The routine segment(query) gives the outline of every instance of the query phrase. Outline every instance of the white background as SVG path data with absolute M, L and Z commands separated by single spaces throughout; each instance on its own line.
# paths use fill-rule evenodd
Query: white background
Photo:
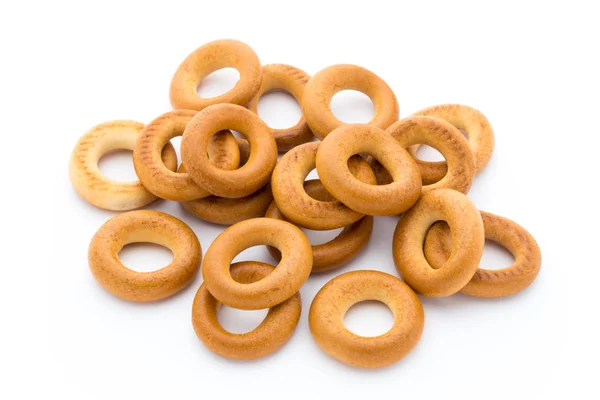
M 574 398 L 597 398 L 598 324 L 599 261 L 598 174 L 600 64 L 598 60 L 600 32 L 594 2 L 498 2 L 370 2 L 169 1 L 157 6 L 148 2 L 2 2 L 0 9 L 0 86 L 2 147 L 2 224 L 0 366 L 0 398 L 122 399 L 271 398 L 334 396 L 338 398 L 540 398 L 551 393 Z M 80 200 L 69 183 L 67 169 L 69 155 L 77 139 L 95 124 L 114 119 L 130 119 L 147 122 L 170 109 L 168 94 L 170 80 L 179 63 L 196 47 L 217 38 L 236 38 L 250 44 L 264 63 L 289 63 L 312 74 L 333 63 L 355 63 L 376 72 L 395 90 L 403 117 L 426 106 L 449 102 L 466 104 L 481 110 L 492 123 L 497 146 L 490 164 L 475 180 L 469 196 L 478 208 L 516 220 L 534 235 L 542 249 L 543 265 L 537 281 L 526 291 L 506 299 L 486 300 L 459 295 L 441 299 L 422 298 L 425 311 L 425 331 L 419 344 L 403 361 L 378 371 L 351 368 L 327 356 L 313 343 L 306 318 L 311 301 L 320 287 L 341 271 L 311 277 L 302 289 L 303 311 L 299 326 L 288 344 L 271 356 L 248 362 L 230 361 L 212 353 L 195 337 L 190 320 L 191 303 L 202 277 L 174 298 L 154 304 L 132 304 L 110 296 L 95 282 L 87 267 L 87 246 L 96 229 L 115 213 L 97 209 Z M 342 270 L 375 269 L 396 274 L 391 257 L 391 238 L 396 218 L 377 218 L 368 249 Z M 346 321 L 351 329 L 364 334 L 382 333 L 392 322 L 386 308 L 370 305 L 354 310 Z M 273 126 L 292 125 L 300 114 L 298 106 L 284 95 L 271 95 L 261 102 L 260 114 Z M 143 272 L 169 263 L 169 251 L 140 244 L 121 253 L 126 264 Z M 149 207 L 183 218 L 198 235 L 204 252 L 222 228 L 205 223 L 182 211 L 176 203 L 162 201 Z M 342 95 L 335 98 L 334 111 L 345 120 L 367 121 L 371 111 L 369 102 L 356 95 Z M 112 178 L 134 179 L 129 152 L 107 156 L 100 167 Z M 224 326 L 239 331 L 251 329 L 265 313 L 225 310 L 221 315 Z M 200 90 L 215 94 L 234 84 L 235 74 L 225 72 L 214 75 Z M 509 254 L 488 245 L 482 263 L 489 268 L 500 268 L 512 262 Z M 271 261 L 264 248 L 252 248 L 239 257 Z M 308 236 L 314 241 L 334 237 L 328 233 Z

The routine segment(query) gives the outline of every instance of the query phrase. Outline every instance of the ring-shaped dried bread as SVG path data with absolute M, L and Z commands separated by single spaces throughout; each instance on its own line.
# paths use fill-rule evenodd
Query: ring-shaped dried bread
M 351 209 L 366 215 L 395 215 L 405 211 L 415 204 L 421 193 L 421 177 L 416 164 L 408 152 L 388 133 L 372 125 L 358 124 L 340 126 L 332 132 L 321 142 L 316 155 L 316 168 L 322 183 L 329 193 Z M 385 185 L 375 185 L 362 182 L 355 178 L 347 167 L 348 158 L 361 153 L 365 153 L 377 159 L 390 173 L 393 179 L 392 183 Z
M 263 66 L 263 74 L 262 83 L 260 88 L 255 96 L 248 105 L 249 109 L 258 115 L 258 103 L 260 98 L 265 94 L 275 91 L 285 91 L 294 97 L 299 104 L 301 103 L 303 94 L 306 84 L 310 78 L 308 74 L 301 70 L 292 66 L 283 64 L 270 64 Z M 291 127 L 282 129 L 271 128 L 276 141 L 279 152 L 286 152 L 296 146 L 311 141 L 314 137 L 303 116 L 302 116 L 298 122 Z
M 100 208 L 117 211 L 123 211 L 130 210 L 145 206 L 158 198 L 139 181 L 127 182 L 119 182 L 105 177 L 98 168 L 98 163 L 102 156 L 111 151 L 120 149 L 129 150 L 134 150 L 136 142 L 145 125 L 140 122 L 125 120 L 105 122 L 95 126 L 80 138 L 74 148 L 69 163 L 69 174 L 70 180 L 77 193 L 90 204 Z M 158 157 L 167 169 L 173 171 L 177 168 L 177 156 L 174 148 L 170 143 L 166 143 L 158 149 Z
M 412 114 L 440 118 L 450 123 L 458 129 L 465 131 L 468 137 L 469 145 L 472 151 L 475 163 L 475 174 L 479 173 L 485 166 L 491 158 L 494 148 L 494 134 L 491 126 L 487 118 L 479 111 L 469 106 L 457 104 L 445 104 L 429 107 Z M 427 185 L 434 183 L 442 179 L 446 175 L 447 169 L 447 165 L 445 161 L 433 162 L 422 161 L 415 155 L 419 145 L 415 145 L 408 149 L 417 161 L 423 177 L 423 183 Z
M 385 129 L 399 119 L 399 106 L 395 95 L 390 87 L 378 76 L 372 72 L 360 66 L 345 64 L 329 66 L 315 74 L 308 82 L 305 88 L 301 104 L 304 116 L 313 134 L 322 140 L 332 131 L 346 123 L 336 118 L 331 109 L 330 103 L 335 94 L 344 90 L 357 90 L 367 95 L 374 104 L 374 115 L 369 124 Z
M 229 332 L 222 327 L 218 320 L 217 314 L 220 303 L 208 290 L 204 283 L 198 290 L 194 299 L 192 310 L 192 323 L 197 336 L 210 350 L 222 356 L 233 359 L 248 360 L 262 357 L 274 352 L 283 346 L 292 335 L 299 321 L 301 313 L 301 298 L 298 292 L 282 303 L 269 308 L 268 314 L 258 327 L 249 332 L 238 334 Z M 231 265 L 231 275 L 234 280 L 242 284 L 251 284 L 268 276 L 275 269 L 271 265 L 259 262 L 239 262 Z
M 292 222 L 305 228 L 319 230 L 325 230 L 341 228 L 353 224 L 365 215 L 349 208 L 339 201 L 320 201 L 308 195 L 304 188 L 304 182 L 307 176 L 316 166 L 316 155 L 323 142 L 312 142 L 297 146 L 281 157 L 274 170 L 271 181 L 274 199 L 278 207 L 285 217 Z M 373 186 L 376 182 L 376 178 L 369 164 L 361 156 L 357 155 L 345 161 L 346 167 L 359 180 Z
M 114 295 L 127 300 L 138 302 L 148 302 L 160 300 L 171 296 L 186 287 L 195 277 L 200 267 L 202 253 L 200 244 L 194 232 L 182 221 L 168 214 L 150 210 L 137 210 L 120 214 L 110 219 L 100 227 L 92 239 L 89 247 L 88 256 L 89 267 L 96 280 L 108 291 Z M 154 243 L 166 247 L 172 251 L 174 257 L 172 262 L 164 268 L 150 272 L 139 272 L 131 270 L 121 263 L 118 254 L 126 244 L 142 242 Z
M 134 153 L 134 166 L 137 174 L 144 185 L 157 196 L 165 199 L 177 201 L 186 201 L 204 198 L 212 194 L 195 183 L 187 173 L 168 169 L 160 158 L 159 150 L 173 138 L 182 135 L 187 125 L 198 112 L 191 110 L 174 110 L 166 113 L 156 118 L 144 128 L 135 146 Z M 216 167 L 226 169 L 233 169 L 238 167 L 240 159 L 239 148 L 234 136 L 230 131 L 224 130 L 213 135 L 210 139 L 207 148 L 207 156 Z
M 541 251 L 534 237 L 520 225 L 509 219 L 486 212 L 480 211 L 485 233 L 485 238 L 497 243 L 508 250 L 513 256 L 515 260 L 509 267 L 497 270 L 487 270 L 479 267 L 474 276 L 460 291 L 465 294 L 478 297 L 494 298 L 508 296 L 519 292 L 529 287 L 538 275 L 541 267 Z M 432 226 L 426 236 L 424 248 L 425 257 L 434 269 L 442 268 L 452 251 L 452 239 L 447 224 L 439 222 Z
M 311 273 L 327 272 L 340 267 L 347 263 L 358 255 L 367 244 L 370 238 L 373 227 L 373 216 L 365 216 L 356 222 L 346 227 L 333 239 L 325 243 L 317 245 L 312 245 L 313 260 L 313 264 Z M 304 189 L 309 196 L 320 201 L 336 201 L 324 188 L 319 180 L 309 180 L 304 183 Z M 272 202 L 265 213 L 265 217 L 270 218 L 274 218 L 286 221 L 287 220 L 278 208 L 276 203 Z M 269 252 L 278 262 L 281 258 L 281 253 L 275 248 L 271 246 L 266 246 Z
M 401 216 L 394 233 L 392 247 L 394 262 L 399 273 L 409 286 L 418 293 L 426 296 L 439 297 L 449 296 L 461 290 L 474 276 L 482 256 L 485 240 L 483 223 L 480 213 L 469 199 L 463 193 L 450 189 L 437 189 L 424 194 L 414 206 Z M 452 253 L 445 264 L 440 269 L 433 269 L 425 257 L 423 249 L 426 234 L 431 226 L 438 221 L 446 221 L 450 227 L 453 243 Z
M 419 298 L 403 281 L 387 273 L 369 270 L 361 270 L 344 273 L 334 278 L 321 288 L 313 300 L 309 314 L 309 324 L 313 338 L 322 350 L 342 362 L 361 368 L 378 368 L 392 364 L 400 360 L 414 348 L 421 337 L 424 325 L 424 312 Z M 344 327 L 343 316 L 354 304 L 369 300 L 380 301 L 389 307 L 394 316 L 394 324 L 386 333 L 373 337 L 366 337 L 355 334 Z
M 181 151 L 182 161 L 188 173 L 194 181 L 214 195 L 221 197 L 234 198 L 239 198 L 247 196 L 259 190 L 270 180 L 273 169 L 277 161 L 277 147 L 272 133 L 266 124 L 255 114 L 243 107 L 232 104 L 218 104 L 206 108 L 198 113 L 189 123 L 185 129 L 181 144 Z M 211 163 L 207 153 L 207 148 L 211 138 L 216 132 L 228 129 L 235 130 L 246 136 L 250 145 L 250 155 L 248 160 L 242 167 L 232 170 L 224 170 Z
M 206 253 L 202 269 L 203 278 L 207 288 L 214 297 L 227 306 L 244 310 L 269 308 L 281 303 L 293 296 L 305 282 L 310 274 L 312 266 L 312 251 L 310 243 L 303 232 L 298 228 L 290 223 L 270 218 L 255 218 L 236 223 L 223 231 L 213 242 Z M 241 252 L 246 249 L 258 245 L 270 245 L 276 247 L 282 254 L 282 258 L 274 271 L 265 278 L 251 284 L 241 284 L 232 278 L 229 270 L 232 260 Z
M 201 110 L 211 105 L 223 103 L 231 103 L 245 106 L 255 95 L 260 87 L 262 79 L 262 68 L 258 57 L 252 49 L 246 44 L 236 40 L 225 39 L 211 42 L 200 47 L 186 57 L 176 71 L 172 79 L 170 87 L 170 100 L 174 109 L 182 109 Z M 239 80 L 233 88 L 225 93 L 211 98 L 203 98 L 198 95 L 197 88 L 205 77 L 220 69 L 229 67 L 234 68 L 239 72 Z
M 434 183 L 428 184 L 423 183 L 422 193 L 441 188 L 447 188 L 456 190 L 466 194 L 471 187 L 475 173 L 475 166 L 473 156 L 468 142 L 458 129 L 451 124 L 441 119 L 422 116 L 412 116 L 396 122 L 386 129 L 402 146 L 407 149 L 416 144 L 426 144 L 438 150 L 444 157 L 447 163 L 447 173 L 442 179 Z M 391 182 L 391 175 L 375 160 L 369 160 L 377 177 L 378 184 L 386 184 Z M 414 158 L 423 176 L 422 164 L 419 159 Z

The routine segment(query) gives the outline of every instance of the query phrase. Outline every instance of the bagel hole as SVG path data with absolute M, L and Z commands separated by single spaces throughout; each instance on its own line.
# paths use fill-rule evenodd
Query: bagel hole
M 374 106 L 370 98 L 365 94 L 359 91 L 353 90 L 343 90 L 333 95 L 330 106 L 332 112 L 337 119 L 346 123 L 368 123 L 374 118 Z
M 459 129 L 459 130 L 463 135 L 466 139 L 470 138 L 468 137 L 468 133 L 463 129 Z
M 237 262 L 248 261 L 258 261 L 272 264 L 272 259 L 269 254 L 265 245 L 256 245 L 258 246 L 253 246 L 244 250 L 238 254 L 236 256 L 232 261 L 232 264 Z
M 230 130 L 234 136 L 234 137 L 243 139 L 247 139 L 245 135 L 244 135 L 238 131 L 232 130 Z
M 316 168 L 313 168 L 307 175 L 305 179 L 305 181 L 308 180 L 320 179 L 319 177 L 318 170 L 317 172 Z
M 177 155 L 178 161 L 178 167 L 180 166 L 181 162 L 181 152 L 180 154 L 182 136 L 176 136 L 170 140 L 170 142 L 173 146 L 175 149 Z
M 173 260 L 174 256 L 170 249 L 154 243 L 142 242 L 144 243 L 134 243 L 128 244 L 122 248 L 118 255 L 121 263 L 131 270 L 139 272 L 152 272 L 163 268 L 170 264 Z
M 378 336 L 384 334 L 390 330 L 394 323 L 394 315 L 387 305 L 379 301 L 371 300 L 363 301 L 353 305 L 347 312 L 344 317 L 344 324 L 348 330 L 358 335 L 368 337 Z
M 316 168 L 313 168 L 307 175 L 305 178 L 305 181 L 312 180 L 320 180 L 319 174 Z M 352 171 L 352 169 L 350 166 L 350 158 L 347 163 L 348 169 Z M 365 153 L 365 157 L 367 156 Z
M 312 180 L 320 180 L 319 174 L 316 168 L 313 168 L 307 175 L 305 178 L 305 181 Z M 350 158 L 349 158 L 346 164 L 348 168 L 354 176 L 355 172 L 354 168 L 352 168 L 351 164 L 351 160 L 354 155 Z M 366 160 L 368 158 L 369 154 L 365 153 L 363 154 L 359 154 L 357 155 L 362 157 Z M 324 201 L 321 199 L 315 199 L 317 200 Z M 314 197 L 309 194 L 309 196 L 314 198 Z M 337 200 L 334 197 L 333 200 Z
M 206 98 L 212 98 L 223 94 L 234 88 L 240 77 L 239 71 L 234 68 L 222 68 L 208 75 L 201 81 L 196 90 L 197 94 L 201 97 Z
M 98 163 L 98 167 L 101 173 L 106 177 L 113 180 L 121 182 L 128 182 L 137 181 L 138 178 L 134 168 L 133 159 L 133 152 L 130 150 L 115 150 L 107 153 L 102 156 Z
M 340 234 L 344 228 L 340 228 L 331 230 L 313 230 L 302 228 L 301 229 L 307 237 L 312 246 L 326 243 L 332 240 Z
M 252 150 L 252 146 L 249 141 L 247 137 L 238 131 L 232 130 L 230 128 L 230 131 L 236 139 L 243 139 L 247 144 L 248 142 L 248 148 L 251 153 Z M 240 157 L 241 155 L 240 163 L 239 167 L 242 167 L 248 161 L 246 160 L 242 160 L 242 146 L 238 146 L 240 147 Z
M 483 268 L 487 270 L 497 270 L 509 267 L 511 265 L 515 262 L 514 256 L 505 248 L 497 243 L 490 240 L 486 240 L 485 243 L 483 255 L 479 265 Z
M 307 193 L 310 197 L 316 200 L 325 202 L 330 201 L 338 201 L 326 190 L 326 197 L 316 196 L 308 190 Z M 307 175 L 305 178 L 305 184 L 304 182 L 305 191 L 307 188 L 307 181 L 320 180 L 318 172 L 316 168 L 313 168 Z M 348 160 L 348 170 L 352 171 L 350 164 L 350 160 Z
M 416 152 L 416 156 L 423 161 L 433 162 L 444 161 L 445 159 L 441 153 L 434 148 L 427 145 L 423 144 L 418 147 Z
M 241 334 L 249 332 L 257 328 L 265 318 L 268 312 L 268 309 L 253 310 L 242 310 L 231 308 L 222 304 L 217 315 L 218 320 L 221 326 L 230 333 Z
M 294 97 L 286 91 L 274 91 L 265 94 L 259 98 L 257 109 L 259 117 L 271 128 L 280 129 L 290 128 L 298 123 L 302 116 L 302 112 L 300 106 Z

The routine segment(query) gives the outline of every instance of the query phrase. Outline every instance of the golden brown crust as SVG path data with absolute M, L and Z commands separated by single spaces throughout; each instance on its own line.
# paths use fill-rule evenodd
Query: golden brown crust
M 107 178 L 99 171 L 98 162 L 104 154 L 116 149 L 134 150 L 136 141 L 145 125 L 137 121 L 120 120 L 118 121 L 109 121 L 95 126 L 79 139 L 73 150 L 69 164 L 69 176 L 72 184 L 79 195 L 92 205 L 105 209 L 119 211 L 130 210 L 145 206 L 157 199 L 140 181 L 126 182 L 119 182 Z M 157 150 L 157 156 L 165 166 L 166 169 L 175 170 L 177 166 L 177 156 L 174 148 L 170 143 L 166 143 Z
M 253 113 L 241 106 L 230 104 L 218 104 L 206 108 L 198 113 L 189 123 L 185 129 L 181 144 L 181 151 L 182 161 L 185 165 L 188 173 L 195 182 L 211 193 L 219 197 L 238 198 L 247 196 L 259 190 L 269 181 L 274 167 L 277 161 L 277 147 L 273 136 L 268 126 Z M 207 150 L 211 136 L 216 132 L 228 129 L 232 129 L 238 131 L 247 137 L 251 148 L 251 153 L 247 162 L 240 168 L 233 170 L 224 170 L 211 163 L 208 157 Z
M 438 118 L 447 121 L 458 129 L 463 130 L 467 133 L 468 141 L 472 151 L 475 163 L 475 173 L 479 173 L 483 169 L 490 159 L 492 155 L 494 147 L 494 136 L 492 128 L 488 120 L 480 111 L 468 106 L 457 104 L 444 104 L 426 108 L 413 114 Z M 417 162 L 421 170 L 424 184 L 430 184 L 438 181 L 446 175 L 447 165 L 445 161 L 437 162 L 429 162 L 418 160 Z M 409 150 L 416 160 L 416 152 L 418 145 L 411 147 Z
M 89 247 L 88 256 L 90 270 L 96 279 L 106 290 L 119 297 L 130 301 L 145 302 L 160 300 L 173 295 L 188 285 L 196 275 L 200 267 L 201 255 L 200 243 L 192 230 L 179 219 L 164 213 L 148 210 L 138 210 L 117 215 L 103 224 L 93 237 Z M 164 268 L 150 272 L 136 272 L 126 267 L 120 262 L 118 254 L 125 245 L 139 242 L 155 243 L 168 248 L 173 252 L 174 260 Z
M 317 273 L 330 271 L 339 268 L 357 256 L 367 244 L 370 238 L 373 227 L 373 216 L 365 216 L 356 222 L 344 228 L 340 234 L 330 241 L 322 244 L 312 246 L 313 260 L 313 265 L 311 273 Z M 312 197 L 321 201 L 331 201 L 332 197 L 324 188 L 319 180 L 310 180 L 305 182 L 304 187 L 307 194 Z M 279 219 L 284 221 L 288 221 L 278 208 L 275 202 L 272 202 L 265 213 L 265 217 Z M 269 252 L 278 262 L 281 258 L 281 253 L 275 248 L 271 246 L 266 246 Z
M 182 135 L 187 125 L 198 112 L 191 110 L 175 110 L 159 116 L 144 128 L 135 146 L 134 153 L 134 164 L 137 174 L 148 189 L 157 196 L 168 200 L 185 201 L 203 198 L 212 194 L 196 184 L 186 172 L 176 172 L 166 167 L 159 157 L 159 150 L 173 138 Z M 238 145 L 232 133 L 228 131 L 223 131 L 217 133 L 210 138 L 207 153 L 210 160 L 220 168 L 231 170 L 238 167 L 240 158 Z
M 312 252 L 310 243 L 302 231 L 288 222 L 267 218 L 254 218 L 237 223 L 226 229 L 213 241 L 206 254 L 202 269 L 203 277 L 207 288 L 216 299 L 229 306 L 240 309 L 260 309 L 272 307 L 283 302 L 298 292 L 310 274 L 312 266 Z M 231 261 L 242 251 L 255 245 L 272 245 L 282 252 L 283 256 L 275 271 L 259 281 L 251 284 L 240 284 L 232 279 L 229 273 Z
M 197 336 L 209 349 L 222 356 L 229 358 L 244 360 L 256 359 L 272 353 L 284 345 L 292 335 L 298 323 L 301 313 L 301 302 L 300 293 L 298 292 L 284 302 L 269 309 L 268 314 L 260 325 L 252 331 L 241 334 L 236 334 L 226 331 L 219 323 L 217 313 L 220 303 L 210 293 L 204 283 L 198 290 L 194 299 L 192 310 L 192 323 Z M 250 261 L 231 264 L 231 275 L 234 280 L 243 284 L 250 284 L 264 278 L 273 271 L 274 267 L 268 264 Z
M 421 178 L 415 162 L 406 150 L 386 132 L 372 125 L 358 124 L 348 124 L 340 127 L 333 131 L 323 140 L 318 149 L 316 159 L 316 167 L 322 183 L 331 194 L 351 209 L 366 215 L 394 215 L 404 212 L 416 202 L 421 192 Z M 379 186 L 365 183 L 356 179 L 349 170 L 347 164 L 349 157 L 361 153 L 367 153 L 381 162 L 394 178 L 394 183 Z
M 365 270 L 344 273 L 331 280 L 317 293 L 311 305 L 309 315 L 309 324 L 313 338 L 323 351 L 342 362 L 361 368 L 375 368 L 387 366 L 400 360 L 414 348 L 420 339 L 424 325 L 424 313 L 419 299 L 411 289 L 401 280 L 391 275 L 382 272 Z M 394 324 L 388 332 L 375 337 L 362 337 L 351 332 L 343 325 L 343 316 L 353 304 L 367 300 L 377 300 L 387 305 L 395 316 Z
M 304 189 L 304 179 L 316 165 L 316 155 L 321 142 L 312 142 L 297 146 L 281 157 L 272 174 L 272 187 L 274 199 L 282 213 L 291 221 L 298 225 L 309 229 L 322 230 L 335 229 L 347 226 L 362 218 L 363 214 L 350 209 L 339 201 L 320 201 L 308 195 Z M 368 184 L 376 184 L 376 179 L 367 161 L 358 156 L 353 157 L 346 163 L 358 179 Z
M 212 223 L 223 225 L 231 225 L 240 221 L 252 218 L 262 217 L 272 201 L 273 197 L 270 184 L 269 183 L 251 195 L 242 198 L 232 199 L 215 196 L 209 196 L 204 198 L 181 203 L 182 207 L 199 218 Z
M 441 188 L 453 189 L 466 194 L 471 187 L 475 173 L 475 166 L 472 152 L 467 141 L 460 131 L 449 123 L 441 119 L 423 116 L 412 116 L 398 121 L 385 130 L 392 135 L 402 146 L 407 149 L 416 144 L 426 144 L 438 150 L 447 160 L 447 173 L 442 179 L 434 183 L 428 184 L 423 183 L 422 193 Z M 378 164 L 374 169 L 378 179 L 378 184 L 386 184 L 391 177 L 379 163 L 375 160 L 371 165 Z M 417 158 L 413 157 L 419 167 L 422 177 L 424 173 L 422 169 L 423 163 Z
M 472 279 L 461 289 L 462 293 L 479 297 L 503 297 L 517 293 L 527 288 L 536 278 L 541 267 L 541 252 L 537 243 L 531 234 L 518 224 L 506 218 L 482 211 L 481 212 L 486 239 L 494 241 L 504 247 L 513 254 L 515 261 L 509 267 L 497 270 L 489 270 L 478 268 Z M 443 266 L 451 253 L 452 249 L 452 239 L 447 224 L 440 222 L 432 226 L 426 236 L 424 248 L 424 253 L 432 268 L 437 269 Z
M 467 197 L 460 192 L 449 189 L 437 189 L 422 195 L 419 201 L 401 217 L 394 232 L 393 241 L 393 256 L 396 267 L 401 276 L 417 293 L 428 296 L 439 297 L 448 296 L 461 290 L 471 279 L 476 271 L 482 256 L 485 241 L 483 223 L 479 212 Z M 436 270 L 431 268 L 423 253 L 423 246 L 427 232 L 433 223 L 441 220 L 446 221 L 450 226 L 453 240 L 456 244 L 448 261 L 443 268 Z
M 330 106 L 330 102 L 335 94 L 343 90 L 357 90 L 367 95 L 373 103 L 375 111 L 373 119 L 368 123 L 382 129 L 387 128 L 399 118 L 399 106 L 396 98 L 390 87 L 379 77 L 371 71 L 356 65 L 341 64 L 328 67 L 320 71 L 311 78 L 306 86 L 301 104 L 304 116 L 314 135 L 322 139 L 335 129 L 345 124 L 335 117 Z
M 202 46 L 186 57 L 173 76 L 170 88 L 170 100 L 174 109 L 184 109 L 201 110 L 211 105 L 223 103 L 231 103 L 245 106 L 256 94 L 261 84 L 262 78 L 262 68 L 258 57 L 248 45 L 240 41 L 227 39 L 213 41 Z M 240 77 L 233 89 L 221 95 L 209 98 L 202 98 L 197 93 L 197 89 L 202 80 L 214 71 L 231 66 L 239 71 Z
M 270 92 L 279 90 L 287 92 L 294 97 L 300 105 L 306 84 L 311 77 L 303 71 L 290 65 L 280 64 L 271 64 L 262 66 L 263 76 L 261 86 L 257 93 L 248 105 L 249 109 L 258 115 L 258 103 L 261 96 Z M 314 137 L 303 116 L 293 127 L 282 129 L 271 128 L 273 134 L 275 138 L 279 152 L 286 152 L 296 146 L 311 141 Z

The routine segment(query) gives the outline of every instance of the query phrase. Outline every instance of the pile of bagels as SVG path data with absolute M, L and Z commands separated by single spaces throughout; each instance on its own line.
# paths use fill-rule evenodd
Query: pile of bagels
M 399 277 L 373 270 L 361 270 L 339 274 L 321 288 L 311 303 L 308 320 L 314 340 L 326 353 L 347 364 L 367 368 L 383 367 L 402 359 L 419 342 L 424 325 L 424 313 L 418 295 L 440 297 L 460 292 L 472 296 L 492 298 L 508 296 L 527 288 L 535 279 L 541 266 L 541 252 L 534 238 L 521 226 L 506 218 L 478 210 L 467 196 L 475 175 L 483 169 L 493 153 L 494 137 L 490 123 L 480 111 L 459 104 L 436 105 L 399 120 L 399 105 L 391 88 L 375 73 L 355 65 L 333 65 L 311 76 L 296 67 L 280 64 L 262 65 L 251 47 L 237 40 L 216 40 L 196 49 L 180 65 L 171 81 L 170 98 L 173 109 L 146 124 L 125 120 L 105 122 L 90 129 L 75 145 L 68 169 L 73 187 L 82 198 L 99 208 L 125 212 L 108 219 L 92 238 L 88 253 L 89 268 L 100 285 L 112 294 L 128 301 L 149 302 L 171 297 L 191 283 L 202 265 L 203 282 L 192 301 L 192 324 L 199 339 L 215 353 L 234 359 L 256 359 L 281 348 L 295 331 L 302 310 L 299 291 L 310 275 L 340 268 L 359 254 L 371 237 L 374 216 L 400 216 L 393 235 L 392 254 Z M 390 307 L 396 321 L 388 332 L 374 337 L 362 337 L 345 328 L 342 317 L 354 303 L 376 299 Z M 288 92 L 300 103 L 303 115 L 298 123 L 289 129 L 272 129 L 257 116 L 257 103 L 263 94 L 276 90 Z M 136 272 L 124 266 L 117 255 L 126 244 L 149 241 L 169 248 L 175 257 L 169 265 L 154 272 Z M 159 198 L 179 202 L 189 213 L 211 223 L 229 226 L 211 243 L 204 257 L 197 236 L 182 220 L 154 210 L 137 210 Z M 367 124 L 346 124 L 336 118 L 329 105 L 336 92 L 349 89 L 365 93 L 374 102 L 374 118 Z M 243 310 L 270 309 L 258 328 L 243 334 L 228 333 L 219 323 L 217 313 L 220 304 Z M 102 175 L 98 168 L 99 158 L 115 149 L 131 149 L 138 182 L 117 182 Z M 212 98 L 201 98 L 196 91 L 202 80 L 211 73 L 227 66 L 239 70 L 240 79 L 230 91 Z M 516 261 L 506 269 L 488 270 L 479 267 L 486 239 L 496 242 L 512 253 Z M 257 245 L 266 245 L 277 266 L 255 261 L 231 263 L 240 252 Z M 330 242 L 312 246 L 301 228 L 320 230 L 344 229 Z M 417 147 L 423 144 L 436 148 L 446 161 L 426 162 L 416 158 Z M 181 135 L 181 166 L 170 139 Z M 320 180 L 305 180 L 315 167 Z M 231 131 L 237 131 L 246 138 L 236 138 Z

